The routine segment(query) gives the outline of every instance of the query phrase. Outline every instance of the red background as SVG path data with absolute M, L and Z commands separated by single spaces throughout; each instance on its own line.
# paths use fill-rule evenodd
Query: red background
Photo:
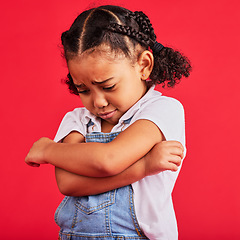
M 119 4 L 133 10 L 141 10 L 150 16 L 159 40 L 163 44 L 174 47 L 184 52 L 192 60 L 193 70 L 190 79 L 185 79 L 173 90 L 160 90 L 166 95 L 173 96 L 181 101 L 185 107 L 186 115 L 187 144 L 188 152 L 173 194 L 176 212 L 179 225 L 179 240 L 207 240 L 240 239 L 239 153 L 239 73 L 239 45 L 240 41 L 239 24 L 239 0 L 204 0 L 200 1 L 184 0 L 173 0 L 125 1 L 94 1 L 98 4 Z M 60 55 L 60 34 L 68 28 L 77 15 L 88 7 L 93 5 L 93 1 L 73 0 L 68 1 L 50 0 L 13 0 L 1 2 L 0 18 L 1 26 L 0 36 L 1 66 L 1 168 L 0 179 L 1 187 L 0 210 L 0 238 L 4 240 L 22 239 L 27 240 L 48 240 L 57 239 L 58 228 L 53 219 L 54 212 L 62 197 L 57 188 L 54 177 L 54 169 L 51 165 L 38 168 L 31 168 L 24 163 L 24 158 L 33 142 L 42 136 L 53 138 L 64 114 L 81 104 L 78 97 L 69 94 L 66 86 L 60 83 L 67 72 L 66 65 Z

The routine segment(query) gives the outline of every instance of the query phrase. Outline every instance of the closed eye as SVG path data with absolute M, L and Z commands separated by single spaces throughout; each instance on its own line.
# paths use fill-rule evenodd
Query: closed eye
M 103 87 L 104 90 L 112 90 L 114 88 L 116 84 L 113 85 L 108 87 Z
M 88 90 L 78 90 L 78 93 L 81 94 L 86 94 L 90 91 Z

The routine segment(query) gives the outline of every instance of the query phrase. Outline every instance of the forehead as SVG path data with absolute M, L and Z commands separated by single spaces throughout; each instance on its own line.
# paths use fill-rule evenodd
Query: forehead
M 88 57 L 89 56 L 93 58 L 102 58 L 109 61 L 109 62 L 112 61 L 121 60 L 127 58 L 127 56 L 119 49 L 112 49 L 109 45 L 103 44 L 99 46 L 94 48 L 89 49 L 85 51 L 78 56 L 79 59 Z
M 84 74 L 88 72 L 92 73 L 97 72 L 103 68 L 104 68 L 106 72 L 112 65 L 122 62 L 109 55 L 102 52 L 93 52 L 91 53 L 85 53 L 72 59 L 68 61 L 67 65 L 69 70 L 71 74 L 80 73 Z
M 83 61 L 88 61 L 93 59 L 96 60 L 100 61 L 101 60 L 107 61 L 110 63 L 120 63 L 118 62 L 129 60 L 127 61 L 132 62 L 133 58 L 135 58 L 137 54 L 136 53 L 135 51 L 131 52 L 131 54 L 127 56 L 123 53 L 121 49 L 112 49 L 109 45 L 103 44 L 101 44 L 101 45 L 87 50 L 83 52 L 78 54 L 78 55 L 71 58 L 72 59 L 67 60 L 68 64 L 70 62 L 78 62 L 79 64 L 85 62 Z

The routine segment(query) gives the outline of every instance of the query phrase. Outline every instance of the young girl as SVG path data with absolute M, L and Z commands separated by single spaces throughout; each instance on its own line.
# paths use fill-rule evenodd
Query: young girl
M 177 239 L 177 226 L 171 196 L 174 185 L 180 169 L 181 160 L 184 154 L 185 132 L 183 107 L 177 100 L 163 96 L 154 89 L 155 84 L 160 83 L 174 86 L 183 76 L 188 77 L 191 67 L 187 59 L 179 53 L 158 43 L 152 26 L 147 16 L 141 12 L 133 12 L 117 6 L 103 6 L 80 13 L 68 31 L 62 34 L 62 42 L 69 72 L 66 82 L 72 94 L 79 95 L 85 108 L 78 108 L 66 114 L 60 126 L 54 141 L 43 137 L 34 144 L 25 160 L 30 166 L 38 166 L 45 163 L 50 163 L 56 167 L 56 178 L 59 189 L 66 196 L 58 208 L 55 215 L 55 220 L 61 229 L 59 235 L 60 239 L 171 239 Z

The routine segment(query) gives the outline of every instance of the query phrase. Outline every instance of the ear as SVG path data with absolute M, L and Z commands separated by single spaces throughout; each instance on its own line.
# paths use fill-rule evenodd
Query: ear
M 146 50 L 139 56 L 138 62 L 140 69 L 141 79 L 143 80 L 147 80 L 149 77 L 152 71 L 154 62 L 154 58 L 152 53 L 150 51 Z

